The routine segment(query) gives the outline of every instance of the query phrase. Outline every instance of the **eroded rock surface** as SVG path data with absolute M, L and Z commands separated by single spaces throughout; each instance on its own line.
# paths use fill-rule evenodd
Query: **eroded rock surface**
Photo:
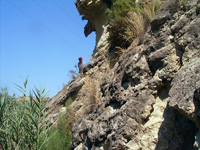
M 108 38 L 109 34 L 107 30 L 108 26 L 106 21 L 107 19 L 106 15 L 105 14 L 106 9 L 109 7 L 109 3 L 107 1 L 109 0 L 76 0 L 75 4 L 77 8 L 77 9 L 82 17 L 83 20 L 88 20 L 88 23 L 86 24 L 84 32 L 86 37 L 92 32 L 95 31 L 96 35 L 96 45 L 95 49 L 94 54 L 99 51 L 103 51 L 107 50 L 109 45 Z
M 142 43 L 138 44 L 136 39 L 133 43 L 120 57 L 112 69 L 109 66 L 109 60 L 106 54 L 97 50 L 94 58 L 84 70 L 84 74 L 71 81 L 61 92 L 49 101 L 48 107 L 52 112 L 61 110 L 61 105 L 66 102 L 68 96 L 73 97 L 73 107 L 77 120 L 73 127 L 73 134 L 72 149 L 79 150 L 168 150 L 189 150 L 198 149 L 200 144 L 199 140 L 200 116 L 200 24 L 199 8 L 200 0 L 189 0 L 188 3 L 181 7 L 178 11 L 174 11 L 168 0 L 158 12 L 155 18 L 151 23 Z M 94 29 L 97 30 L 97 23 L 89 14 L 95 9 L 94 13 L 103 16 L 105 9 L 99 9 L 110 6 L 105 1 L 97 0 L 79 0 L 76 2 L 79 12 L 94 24 Z M 102 42 L 101 51 L 107 51 L 108 45 Z M 99 41 L 105 41 L 108 39 L 99 37 Z M 101 28 L 104 28 L 105 23 L 102 19 Z

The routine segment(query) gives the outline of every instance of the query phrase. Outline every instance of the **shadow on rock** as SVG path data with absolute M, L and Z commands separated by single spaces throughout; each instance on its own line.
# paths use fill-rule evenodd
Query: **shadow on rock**
M 198 131 L 198 130 L 194 123 L 186 117 L 178 112 L 178 111 L 171 107 L 167 106 L 163 114 L 164 120 L 159 130 L 158 135 L 158 142 L 156 147 L 155 150 L 193 150 L 194 148 L 195 136 Z

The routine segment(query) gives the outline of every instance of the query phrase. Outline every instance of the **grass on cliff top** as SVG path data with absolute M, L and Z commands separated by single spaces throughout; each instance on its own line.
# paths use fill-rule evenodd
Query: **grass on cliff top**
M 145 32 L 151 20 L 155 15 L 156 11 L 160 8 L 161 4 L 160 0 L 150 0 L 152 1 L 146 0 L 137 2 L 134 0 L 116 0 L 113 4 L 111 8 L 107 10 L 108 18 L 108 22 L 110 26 L 109 30 L 110 34 L 109 40 L 110 40 L 113 47 L 117 47 L 115 46 L 126 48 L 130 45 L 133 40 L 138 37 L 141 39 Z

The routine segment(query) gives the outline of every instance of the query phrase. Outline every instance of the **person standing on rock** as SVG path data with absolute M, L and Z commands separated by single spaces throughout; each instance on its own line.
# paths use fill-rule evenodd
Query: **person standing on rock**
M 79 57 L 79 64 L 78 62 L 79 73 L 83 73 L 83 68 L 85 67 L 85 63 L 83 63 L 83 58 L 81 57 Z

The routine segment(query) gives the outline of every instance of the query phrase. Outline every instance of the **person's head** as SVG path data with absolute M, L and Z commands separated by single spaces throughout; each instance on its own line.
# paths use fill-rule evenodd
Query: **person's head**
M 81 57 L 79 57 L 79 62 L 82 62 L 83 58 Z

